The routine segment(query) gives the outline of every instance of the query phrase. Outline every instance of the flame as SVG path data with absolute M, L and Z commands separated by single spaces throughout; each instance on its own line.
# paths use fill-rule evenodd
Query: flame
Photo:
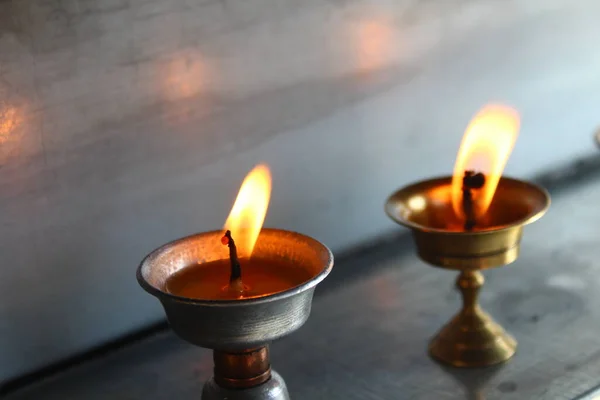
M 261 230 L 267 211 L 269 203 L 271 191 L 271 174 L 268 166 L 264 164 L 260 164 L 247 174 L 241 186 L 239 192 L 232 209 L 225 223 L 224 230 L 231 230 L 231 234 L 236 243 L 239 257 L 250 257 Z
M 517 111 L 507 106 L 494 104 L 484 106 L 471 121 L 468 126 L 463 137 L 454 168 L 452 183 L 452 204 L 455 214 L 463 219 L 465 218 L 462 206 L 462 183 L 465 171 L 470 170 L 483 173 L 486 179 L 483 188 L 473 191 L 474 209 L 475 218 L 483 216 L 489 208 L 503 171 L 518 135 L 520 123 L 519 115 Z

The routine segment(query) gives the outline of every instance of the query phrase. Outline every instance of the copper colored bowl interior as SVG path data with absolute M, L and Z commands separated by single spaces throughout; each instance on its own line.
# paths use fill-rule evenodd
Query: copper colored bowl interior
M 461 222 L 454 213 L 451 202 L 451 177 L 444 177 L 419 182 L 408 186 L 394 193 L 388 200 L 385 207 L 387 213 L 392 219 L 401 224 L 416 229 L 449 233 L 454 232 L 464 232 Z M 549 206 L 550 200 L 548 193 L 542 188 L 530 183 L 510 178 L 503 177 L 500 181 L 491 204 L 484 217 L 479 220 L 473 232 L 488 232 L 508 228 L 512 226 L 530 223 L 540 218 Z
M 229 257 L 228 248 L 220 242 L 224 232 L 220 230 L 189 236 L 169 243 L 155 250 L 144 259 L 138 270 L 138 280 L 145 289 L 155 295 L 173 296 L 165 291 L 166 282 L 169 277 L 187 266 L 225 259 Z M 300 291 L 317 284 L 330 272 L 333 264 L 333 256 L 328 248 L 316 240 L 302 234 L 282 230 L 265 228 L 261 232 L 253 252 L 252 257 L 268 259 L 275 262 L 279 260 L 284 261 L 287 268 L 299 268 L 308 273 L 308 281 L 292 290 Z

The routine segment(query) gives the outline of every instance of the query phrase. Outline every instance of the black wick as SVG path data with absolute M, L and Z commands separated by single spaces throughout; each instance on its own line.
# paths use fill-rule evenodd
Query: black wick
M 474 205 L 472 191 L 474 189 L 481 189 L 485 183 L 485 175 L 482 173 L 477 173 L 469 170 L 464 173 L 462 189 L 463 198 L 462 206 L 466 218 L 464 226 L 464 229 L 469 231 L 473 229 L 476 223 Z
M 230 230 L 227 230 L 225 234 L 221 240 L 223 244 L 228 245 L 229 249 L 229 253 L 231 268 L 230 283 L 233 283 L 237 281 L 241 281 L 241 266 L 237 254 L 237 250 L 234 239 L 232 238 Z

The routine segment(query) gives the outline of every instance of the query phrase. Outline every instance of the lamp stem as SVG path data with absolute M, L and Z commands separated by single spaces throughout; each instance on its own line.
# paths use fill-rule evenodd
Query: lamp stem
M 463 306 L 462 313 L 471 314 L 480 311 L 480 308 L 478 302 L 478 298 L 479 292 L 485 281 L 483 274 L 479 271 L 466 270 L 461 272 L 458 277 L 456 283 L 457 288 L 460 290 L 463 300 Z
M 217 384 L 223 388 L 236 389 L 241 389 L 253 387 L 262 384 L 271 378 L 271 371 L 268 347 L 265 345 L 255 349 L 231 351 L 225 351 L 213 350 L 214 372 L 214 379 Z

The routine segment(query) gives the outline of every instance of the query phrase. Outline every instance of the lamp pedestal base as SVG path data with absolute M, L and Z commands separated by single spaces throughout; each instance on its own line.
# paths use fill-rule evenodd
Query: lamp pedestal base
M 269 347 L 265 345 L 254 349 L 231 351 L 213 351 L 214 375 L 204 386 L 201 400 L 290 400 L 286 385 L 282 377 L 270 368 Z
M 477 294 L 484 281 L 483 275 L 478 271 L 462 271 L 457 280 L 457 286 L 463 295 L 463 308 L 436 336 L 430 343 L 429 350 L 432 357 L 444 363 L 457 367 L 482 367 L 494 365 L 506 361 L 516 353 L 517 341 L 510 335 L 485 312 L 481 309 L 477 302 Z
M 250 388 L 234 389 L 225 388 L 218 385 L 213 378 L 206 382 L 204 386 L 201 399 L 204 400 L 290 400 L 287 388 L 284 379 L 275 371 L 271 369 L 271 377 L 263 383 Z

